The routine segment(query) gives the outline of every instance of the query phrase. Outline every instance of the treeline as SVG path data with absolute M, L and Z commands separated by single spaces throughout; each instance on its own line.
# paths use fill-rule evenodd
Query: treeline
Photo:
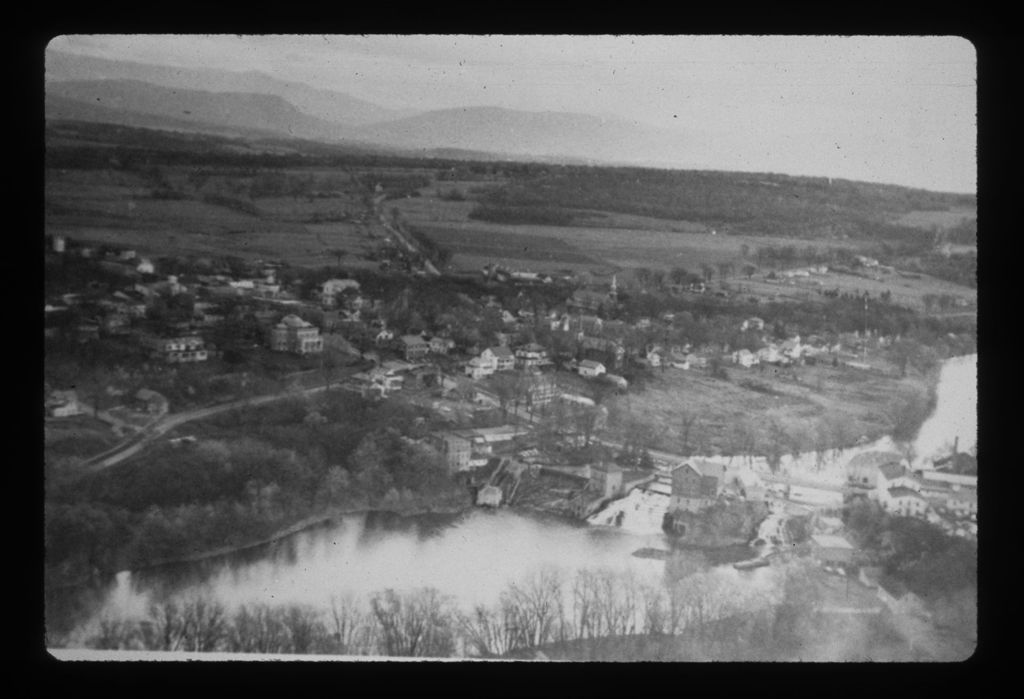
M 893 186 L 818 178 L 714 172 L 651 170 L 635 168 L 537 167 L 525 173 L 512 173 L 513 181 L 482 196 L 483 205 L 595 210 L 703 222 L 733 233 L 776 235 L 850 236 L 882 239 L 921 234 L 919 230 L 890 225 L 885 220 L 895 214 L 932 209 L 945 210 L 953 206 L 974 204 L 973 196 L 936 193 Z
M 628 574 L 604 570 L 580 570 L 571 578 L 549 571 L 507 586 L 495 604 L 459 609 L 455 600 L 429 587 L 410 591 L 381 590 L 362 599 L 350 594 L 333 596 L 322 608 L 307 604 L 245 604 L 229 608 L 202 593 L 152 604 L 144 618 L 126 619 L 105 613 L 87 628 L 51 641 L 51 646 L 82 646 L 113 650 L 137 649 L 171 651 L 340 655 L 435 658 L 465 657 L 534 659 L 539 649 L 549 657 L 571 659 L 696 661 L 749 660 L 805 660 L 922 659 L 886 616 L 839 616 L 819 613 L 823 598 L 807 562 L 789 563 L 776 580 L 760 586 L 702 571 L 670 583 L 646 583 Z
M 549 206 L 519 206 L 497 205 L 477 205 L 468 215 L 470 219 L 503 224 L 566 226 L 574 224 L 575 216 L 572 212 Z
M 133 461 L 83 479 L 69 477 L 76 465 L 48 463 L 46 535 L 48 567 L 61 579 L 103 574 L 266 536 L 280 527 L 333 508 L 365 509 L 413 507 L 420 503 L 462 506 L 469 495 L 449 477 L 441 455 L 419 443 L 427 428 L 417 408 L 392 402 L 372 403 L 348 392 L 333 392 L 317 402 L 299 399 L 222 415 L 209 420 L 207 438 L 196 445 L 165 445 L 152 449 L 143 460 Z M 237 438 L 240 431 L 253 436 Z

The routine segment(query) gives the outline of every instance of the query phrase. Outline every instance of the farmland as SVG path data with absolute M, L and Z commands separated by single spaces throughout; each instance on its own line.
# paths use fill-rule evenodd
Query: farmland
M 214 198 L 208 191 L 219 185 L 223 189 L 243 187 L 247 178 L 242 172 L 211 177 L 204 187 L 187 184 L 187 169 L 167 168 L 160 171 L 161 182 L 157 185 L 137 173 L 113 169 L 96 171 L 48 170 L 46 184 L 46 232 L 97 244 L 112 243 L 131 246 L 143 255 L 221 255 L 226 253 L 244 258 L 274 258 L 299 266 L 321 266 L 331 263 L 332 250 L 341 249 L 349 253 L 355 266 L 359 266 L 359 257 L 375 245 L 369 228 L 354 221 L 363 207 L 358 194 L 341 193 L 330 198 L 286 197 L 255 198 L 250 212 L 243 206 L 231 207 L 231 197 Z M 160 186 L 176 193 L 175 197 L 160 198 L 152 193 Z M 317 171 L 309 171 L 306 177 L 317 177 Z

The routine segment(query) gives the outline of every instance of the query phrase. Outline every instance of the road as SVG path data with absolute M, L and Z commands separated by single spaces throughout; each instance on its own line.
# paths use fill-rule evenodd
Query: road
M 313 395 L 327 390 L 326 384 L 298 391 L 293 390 L 238 400 L 179 413 L 170 414 L 151 423 L 140 432 L 116 447 L 93 457 L 83 463 L 84 472 L 95 473 L 120 463 L 138 453 L 153 441 L 170 431 L 184 424 L 240 408 L 257 406 L 288 398 Z M 331 383 L 331 388 L 341 388 L 341 381 L 346 377 L 340 377 Z M 354 367 L 353 373 L 359 369 Z
M 381 225 L 413 255 L 422 258 L 426 271 L 435 276 L 440 276 L 440 273 L 433 264 L 403 232 L 397 226 L 393 226 L 389 223 L 381 205 L 385 199 L 385 195 L 379 195 L 373 199 L 374 206 L 377 210 L 378 215 Z

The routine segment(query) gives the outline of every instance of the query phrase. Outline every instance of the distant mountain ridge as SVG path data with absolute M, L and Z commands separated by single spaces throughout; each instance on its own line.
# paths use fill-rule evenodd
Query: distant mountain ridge
M 174 120 L 188 124 L 213 126 L 221 130 L 237 129 L 241 132 L 258 131 L 264 133 L 286 134 L 295 137 L 337 139 L 344 136 L 344 127 L 303 113 L 290 103 L 278 96 L 253 93 L 221 93 L 160 86 L 141 81 L 123 79 L 52 82 L 47 87 L 47 98 L 62 98 L 64 109 L 70 108 L 69 101 L 105 108 L 107 114 L 114 118 L 118 115 Z
M 415 110 L 402 110 L 386 108 L 341 92 L 315 88 L 302 83 L 282 80 L 256 71 L 236 72 L 213 68 L 185 68 L 125 61 L 118 61 L 50 50 L 46 55 L 46 83 L 73 82 L 88 80 L 129 80 L 145 82 L 159 86 L 219 93 L 245 93 L 274 95 L 289 102 L 307 115 L 346 126 L 357 126 L 415 115 Z
M 368 142 L 386 143 L 404 148 L 453 149 L 491 152 L 509 156 L 528 156 L 598 163 L 616 161 L 628 162 L 666 160 L 666 153 L 693 153 L 695 140 L 683 134 L 621 120 L 578 113 L 552 112 L 532 112 L 493 107 L 466 107 L 431 111 L 403 119 L 361 127 L 352 131 L 355 137 Z

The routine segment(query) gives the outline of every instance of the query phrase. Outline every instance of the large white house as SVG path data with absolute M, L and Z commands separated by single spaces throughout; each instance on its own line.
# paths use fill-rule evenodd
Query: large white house
M 474 379 L 478 379 L 489 376 L 495 372 L 497 368 L 497 361 L 495 355 L 486 349 L 480 356 L 470 359 L 466 367 L 466 375 Z
M 577 370 L 580 376 L 591 378 L 597 377 L 606 373 L 606 368 L 602 363 L 590 360 L 584 360 L 579 363 Z

